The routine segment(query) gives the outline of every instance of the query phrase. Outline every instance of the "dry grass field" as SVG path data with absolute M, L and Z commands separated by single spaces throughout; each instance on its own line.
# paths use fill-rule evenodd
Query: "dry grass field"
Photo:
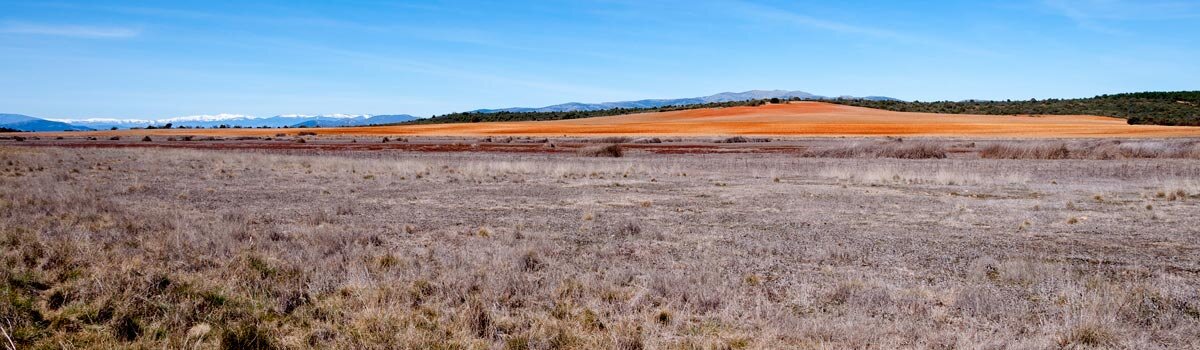
M 1200 347 L 1200 153 L 1195 140 L 1095 141 L 828 140 L 805 143 L 794 153 L 719 152 L 703 154 L 660 154 L 633 147 L 585 146 L 576 151 L 545 153 L 453 152 L 317 148 L 293 149 L 210 150 L 126 147 L 112 140 L 113 148 L 69 148 L 43 140 L 48 147 L 29 147 L 34 141 L 0 143 L 0 329 L 16 348 L 359 349 L 895 349 L 1084 349 L 1093 348 L 1182 349 Z
M 554 137 L 569 136 L 641 135 L 656 136 L 710 136 L 733 135 L 784 136 L 885 136 L 1013 137 L 1026 138 L 1092 137 L 1200 137 L 1200 127 L 1180 127 L 1145 125 L 1128 125 L 1124 119 L 1093 116 L 994 116 L 896 112 L 818 102 L 793 102 L 752 107 L 713 108 L 552 121 L 469 123 L 281 130 L 277 129 L 129 130 L 66 133 L 59 135 L 92 136 L 100 137 L 142 135 L 164 136 L 173 135 L 198 135 L 224 137 L 253 136 L 269 136 L 279 133 L 311 132 L 323 135 L 342 135 L 473 136 L 493 135 Z

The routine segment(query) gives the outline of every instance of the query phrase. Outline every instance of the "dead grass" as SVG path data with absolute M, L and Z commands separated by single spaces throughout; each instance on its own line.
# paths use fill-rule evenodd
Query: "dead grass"
M 945 145 L 939 142 L 904 141 L 889 141 L 885 142 L 857 143 L 849 145 L 839 145 L 835 147 L 829 147 L 809 150 L 803 154 L 807 157 L 834 158 L 887 158 L 910 159 L 939 159 L 948 157 Z
M 964 168 L 933 166 L 926 169 L 915 170 L 908 167 L 877 165 L 858 167 L 831 167 L 822 169 L 818 172 L 820 176 L 863 184 L 890 185 L 946 185 L 953 186 L 1023 184 L 1029 181 L 1029 174 L 1009 171 L 998 173 L 994 172 L 988 173 L 973 171 Z
M 1053 144 L 1048 144 L 1038 143 L 1021 145 L 1023 144 L 1005 143 L 1003 144 L 995 144 L 984 146 L 979 152 L 980 157 L 987 159 L 1068 159 L 1071 154 L 1066 145 L 1061 143 Z
M 735 136 L 731 137 L 717 139 L 712 142 L 717 143 L 755 143 L 770 142 L 770 139 L 766 138 L 756 138 L 741 136 Z
M 19 348 L 119 348 L 750 349 L 783 348 L 1194 348 L 1200 338 L 1200 251 L 1196 248 L 1199 200 L 1166 200 L 1200 174 L 1200 165 L 1186 160 L 1156 159 L 1080 162 L 1005 161 L 970 159 L 851 159 L 737 155 L 663 156 L 581 159 L 573 155 L 358 153 L 286 155 L 258 152 L 0 147 L 0 326 Z M 1153 217 L 1141 207 L 1154 203 Z
M 1154 159 L 1200 159 L 1200 143 L 1193 141 L 1114 141 L 1058 142 L 1026 141 L 1022 142 L 1013 141 L 989 144 L 980 149 L 979 156 L 986 159 L 1085 159 L 1100 160 L 1149 158 Z
M 608 137 L 592 138 L 584 139 L 585 142 L 590 143 L 617 144 L 626 143 L 631 143 L 634 138 L 623 136 L 614 136 L 612 137 Z

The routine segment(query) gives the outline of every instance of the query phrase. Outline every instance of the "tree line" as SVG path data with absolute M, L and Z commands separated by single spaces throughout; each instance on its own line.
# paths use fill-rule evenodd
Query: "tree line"
M 749 100 L 745 101 L 722 102 L 669 106 L 645 108 L 617 108 L 597 110 L 577 111 L 531 112 L 514 112 L 510 111 L 488 112 L 463 112 L 446 114 L 397 124 L 425 124 L 458 123 L 499 122 L 561 120 L 608 116 L 643 113 L 672 111 L 707 108 L 715 108 L 745 106 L 756 106 L 765 104 L 769 100 Z
M 1009 115 L 1092 115 L 1125 118 L 1129 124 L 1143 124 L 1185 126 L 1200 126 L 1200 91 L 1179 91 L 1177 92 L 1147 92 L 1101 95 L 1090 98 L 1068 99 L 985 101 L 938 101 L 934 102 L 906 101 L 881 101 L 854 99 L 838 99 L 827 101 L 839 104 L 903 112 L 915 112 L 957 114 Z

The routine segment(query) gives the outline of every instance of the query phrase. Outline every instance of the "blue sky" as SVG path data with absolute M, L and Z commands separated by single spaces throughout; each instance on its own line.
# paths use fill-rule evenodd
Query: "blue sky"
M 911 2 L 887 1 L 497 1 L 280 1 L 276 2 L 162 1 L 0 1 L 0 112 L 69 119 L 94 117 L 159 118 L 202 114 L 233 113 L 264 116 L 290 113 L 435 114 L 484 108 L 695 96 L 755 89 L 801 90 L 824 95 L 882 95 L 911 100 L 1008 99 L 1083 97 L 1119 91 L 1200 90 L 1200 1 L 1047 0 Z

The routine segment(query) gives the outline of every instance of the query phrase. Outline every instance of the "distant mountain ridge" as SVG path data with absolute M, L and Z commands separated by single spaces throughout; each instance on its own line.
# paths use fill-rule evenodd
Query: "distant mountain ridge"
M 131 119 L 97 118 L 72 120 L 60 119 L 45 119 L 16 114 L 0 114 L 0 127 L 25 131 L 75 131 L 163 127 L 169 124 L 173 127 L 214 128 L 222 126 L 250 128 L 263 127 L 277 128 L 284 127 L 341 127 L 400 123 L 423 119 L 406 114 L 364 115 L 337 114 L 315 115 L 288 114 L 263 117 L 233 114 L 198 115 L 157 119 Z M 741 92 L 725 92 L 701 97 L 590 103 L 572 102 L 537 108 L 519 107 L 499 109 L 480 109 L 471 112 L 476 113 L 521 112 L 570 112 L 618 109 L 637 109 L 757 100 L 776 98 L 785 99 L 824 100 L 837 99 L 800 91 L 778 90 L 752 90 Z M 893 98 L 878 96 L 856 97 L 842 96 L 836 98 L 849 98 L 873 101 L 901 101 Z
M 773 90 L 751 90 L 743 92 L 725 92 L 702 97 L 667 99 L 648 99 L 644 100 L 592 103 L 584 103 L 574 102 L 554 105 L 537 108 L 519 107 L 496 109 L 482 109 L 471 111 L 478 113 L 518 112 L 557 112 L 590 111 L 620 108 L 652 108 L 713 103 L 744 101 L 776 98 L 785 99 L 796 98 L 808 100 L 819 100 L 836 99 L 829 97 L 816 95 L 803 91 Z M 870 96 L 862 97 L 842 96 L 837 98 L 863 99 L 875 101 L 899 101 L 898 99 L 880 96 Z

